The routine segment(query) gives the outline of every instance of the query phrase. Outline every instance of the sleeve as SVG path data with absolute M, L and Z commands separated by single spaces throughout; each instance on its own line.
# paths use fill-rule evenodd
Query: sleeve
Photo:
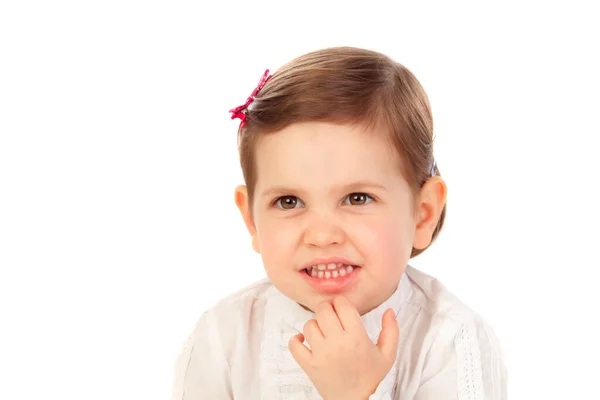
M 218 330 L 218 326 L 215 316 L 207 311 L 199 320 L 193 332 L 187 339 L 175 363 L 172 390 L 171 400 L 233 399 L 230 380 L 230 368 L 224 353 Z
M 443 399 L 462 400 L 507 400 L 507 375 L 500 343 L 491 328 L 481 321 L 463 322 L 458 328 L 447 326 L 443 327 L 430 350 L 424 367 L 421 384 L 415 396 L 415 400 Z

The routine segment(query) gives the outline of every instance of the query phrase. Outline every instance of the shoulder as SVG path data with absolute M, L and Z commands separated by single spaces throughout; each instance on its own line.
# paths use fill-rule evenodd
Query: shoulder
M 472 387 L 494 399 L 504 398 L 506 379 L 506 373 L 503 354 L 500 342 L 491 326 L 476 312 L 465 304 L 437 279 L 410 266 L 406 272 L 411 288 L 407 302 L 418 311 L 422 319 L 422 328 L 428 331 L 428 341 L 425 350 L 421 380 L 427 381 L 449 368 L 460 375 L 461 379 L 454 384 L 462 390 L 468 390 Z
M 217 331 L 223 339 L 241 331 L 246 332 L 251 328 L 259 323 L 264 311 L 267 298 L 272 290 L 273 286 L 269 280 L 266 278 L 255 282 L 228 295 L 221 299 L 205 310 L 198 322 L 197 329 L 211 329 Z
M 465 304 L 441 282 L 432 276 L 409 265 L 406 270 L 406 275 L 410 284 L 410 293 L 407 302 L 432 318 L 440 320 L 460 322 L 477 320 L 481 318 L 474 310 Z
M 268 297 L 269 293 L 273 286 L 268 278 L 264 278 L 238 290 L 228 295 L 212 305 L 206 312 L 215 313 L 237 314 L 242 311 L 259 306 Z
M 238 358 L 247 359 L 253 346 L 249 345 L 252 341 L 255 331 L 260 331 L 261 321 L 261 311 L 264 307 L 264 301 L 271 287 L 270 282 L 265 278 L 229 295 L 207 309 L 197 321 L 193 330 L 184 343 L 175 364 L 172 398 L 178 400 L 185 398 L 232 398 L 232 381 L 235 377 L 232 373 L 233 361 Z
M 480 314 L 464 303 L 441 282 L 437 279 L 413 267 L 409 266 L 405 272 L 410 283 L 410 294 L 407 301 L 410 305 L 418 310 L 429 321 L 431 327 L 439 330 L 438 336 L 449 335 L 458 340 L 469 336 L 471 332 L 484 332 L 490 336 L 490 340 L 496 340 L 492 329 Z
M 219 380 L 219 382 L 210 382 L 207 386 L 216 385 L 225 388 L 231 384 L 225 380 L 229 375 L 233 360 L 239 355 L 246 357 L 251 348 L 257 333 L 261 331 L 266 299 L 272 289 L 272 285 L 268 279 L 263 279 L 228 295 L 205 310 L 197 320 L 193 329 L 186 339 L 176 361 L 175 388 L 180 391 L 191 385 L 195 387 L 201 379 Z
M 184 346 L 184 351 L 193 347 L 204 349 L 213 353 L 220 353 L 227 358 L 238 342 L 240 337 L 249 336 L 252 330 L 259 330 L 261 326 L 266 300 L 272 285 L 268 279 L 263 279 L 228 295 L 215 303 L 205 310 L 196 321 L 194 328 L 188 336 Z

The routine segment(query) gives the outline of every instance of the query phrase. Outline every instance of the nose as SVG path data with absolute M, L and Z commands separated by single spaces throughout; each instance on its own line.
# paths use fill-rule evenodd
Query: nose
M 318 247 L 326 247 L 332 245 L 344 243 L 345 238 L 345 234 L 339 222 L 334 218 L 330 216 L 318 215 L 312 215 L 308 218 L 304 234 L 304 242 L 307 246 Z

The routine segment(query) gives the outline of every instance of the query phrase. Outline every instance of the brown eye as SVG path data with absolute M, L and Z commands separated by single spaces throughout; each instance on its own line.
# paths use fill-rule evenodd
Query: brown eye
M 299 204 L 303 204 L 301 200 L 298 198 L 294 196 L 281 196 L 275 203 L 275 205 L 282 209 L 292 209 L 297 208 Z
M 367 194 L 363 193 L 351 193 L 347 198 L 347 203 L 351 204 L 352 205 L 363 205 L 373 200 L 372 197 Z

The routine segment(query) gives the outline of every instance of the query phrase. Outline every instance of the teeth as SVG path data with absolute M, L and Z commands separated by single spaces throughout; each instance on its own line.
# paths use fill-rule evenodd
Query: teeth
M 343 277 L 348 274 L 352 273 L 355 267 L 351 265 L 345 265 L 341 263 L 332 263 L 328 264 L 319 264 L 312 267 L 307 268 L 307 272 L 314 278 L 325 279 Z

